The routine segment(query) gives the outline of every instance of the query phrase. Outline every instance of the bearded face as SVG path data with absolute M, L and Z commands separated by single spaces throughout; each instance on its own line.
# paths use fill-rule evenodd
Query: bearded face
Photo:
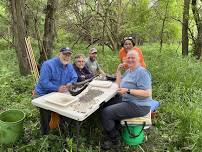
M 81 58 L 77 58 L 75 63 L 76 65 L 79 69 L 83 69 L 85 65 L 85 61 L 84 58 L 80 57 Z
M 61 61 L 63 65 L 65 65 L 69 64 L 69 63 L 71 59 L 71 53 L 67 52 L 68 53 L 61 52 L 59 55 L 60 61 Z

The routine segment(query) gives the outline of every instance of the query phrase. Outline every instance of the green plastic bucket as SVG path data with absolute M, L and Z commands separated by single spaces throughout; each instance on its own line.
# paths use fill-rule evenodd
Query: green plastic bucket
M 125 127 L 124 128 L 122 133 L 122 137 L 125 143 L 129 145 L 138 145 L 142 143 L 143 143 L 145 135 L 144 137 L 144 131 L 142 130 L 144 126 L 142 125 L 129 125 L 127 130 L 127 126 Z M 132 132 L 132 136 L 131 134 Z
M 19 138 L 22 135 L 23 131 L 23 122 L 25 117 L 25 113 L 19 110 L 11 109 L 13 110 L 8 110 L 1 113 L 0 114 L 0 143 L 3 144 L 8 144 L 15 143 Z

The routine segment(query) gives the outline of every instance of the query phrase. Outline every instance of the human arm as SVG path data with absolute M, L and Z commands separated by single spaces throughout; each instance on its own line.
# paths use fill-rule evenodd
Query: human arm
M 71 72 L 69 74 L 71 75 L 70 80 L 71 81 L 67 83 L 67 85 L 71 85 L 76 82 L 77 82 L 78 77 L 77 74 L 72 65 L 69 67 L 71 68 Z
M 121 80 L 122 75 L 121 72 L 121 68 L 122 70 L 124 66 L 125 65 L 121 63 L 121 64 L 118 65 L 116 72 L 116 79 L 115 83 L 119 84 L 118 85 L 119 87 Z
M 85 75 L 85 79 L 89 79 L 93 77 L 93 74 L 89 71 L 87 67 L 84 67 L 83 69 L 85 74 L 83 75 Z
M 104 71 L 100 68 L 99 69 L 99 73 L 103 75 L 106 75 Z
M 121 63 L 123 63 L 123 59 L 126 55 L 125 50 L 123 47 L 119 50 L 119 58 Z
M 151 89 L 144 90 L 140 89 L 133 89 L 123 88 L 119 88 L 118 90 L 118 94 L 119 93 L 122 95 L 126 93 L 128 93 L 135 96 L 146 97 L 144 98 L 149 97 L 153 94 L 152 93 Z
M 142 67 L 146 68 L 146 63 L 145 65 L 144 58 L 142 52 L 138 47 L 137 50 L 137 51 L 139 55 L 139 61 Z
M 59 87 L 59 85 L 58 84 L 54 84 L 52 80 L 52 71 L 51 66 L 47 63 L 45 62 L 42 66 L 41 68 L 39 82 L 38 82 L 42 87 L 45 91 L 46 90 L 53 92 L 56 91 L 54 92 L 58 91 Z
M 128 87 L 127 88 L 127 84 L 121 86 L 123 87 L 119 88 L 118 92 L 123 95 L 123 94 L 127 93 L 131 95 L 142 97 L 144 98 L 152 96 L 151 77 L 150 73 L 145 69 L 141 68 L 141 70 L 139 70 L 135 73 L 136 74 L 132 76 L 132 75 L 129 77 L 133 78 L 131 77 L 135 78 L 130 80 L 131 81 L 126 80 L 129 78 L 127 76 L 125 79 L 128 84 L 128 85 L 133 84 L 135 85 Z M 134 76 L 136 77 L 133 77 Z
M 98 63 L 97 64 L 97 73 L 99 74 L 106 75 L 104 71 L 103 71 Z

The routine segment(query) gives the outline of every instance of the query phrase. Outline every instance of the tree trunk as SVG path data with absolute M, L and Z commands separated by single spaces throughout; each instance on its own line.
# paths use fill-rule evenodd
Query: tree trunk
M 196 45 L 195 47 L 194 54 L 193 54 L 196 58 L 197 59 L 199 60 L 201 58 L 202 52 L 202 24 L 199 30 L 199 32 L 197 36 Z
M 55 25 L 55 20 L 56 12 L 58 1 L 59 0 L 48 0 L 47 5 L 45 10 L 46 14 L 45 21 L 44 29 L 43 42 L 43 47 L 41 51 L 40 52 L 39 64 L 40 64 L 44 61 L 48 59 L 46 58 L 51 58 L 53 49 L 53 45 L 56 34 Z
M 196 23 L 197 30 L 197 34 L 196 43 L 195 43 L 193 55 L 197 58 L 195 59 L 200 59 L 202 52 L 202 18 L 199 13 L 200 10 L 201 12 L 201 8 L 198 8 L 197 5 L 197 0 L 192 0 L 192 10 L 194 17 L 194 19 Z
M 165 24 L 167 17 L 168 12 L 168 8 L 169 0 L 168 0 L 166 4 L 166 8 L 164 17 L 162 22 L 162 26 L 160 36 L 160 51 L 161 53 L 163 42 L 163 37 Z
M 14 44 L 17 56 L 19 63 L 19 67 L 21 75 L 27 75 L 31 73 L 31 69 L 29 65 L 29 63 L 27 57 L 25 41 L 26 33 L 25 16 L 25 9 L 24 0 L 10 0 L 10 7 L 12 18 L 12 27 L 14 39 Z
M 183 56 L 187 56 L 188 54 L 188 47 L 189 43 L 188 34 L 188 29 L 189 13 L 189 8 L 190 0 L 184 0 L 184 4 L 183 15 L 182 34 L 182 54 Z

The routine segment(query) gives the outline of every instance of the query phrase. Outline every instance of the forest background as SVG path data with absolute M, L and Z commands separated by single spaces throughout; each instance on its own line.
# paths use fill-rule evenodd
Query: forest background
M 88 50 L 92 47 L 98 48 L 98 60 L 104 70 L 109 74 L 113 74 L 119 62 L 118 55 L 118 51 L 121 46 L 121 40 L 126 36 L 131 36 L 135 37 L 137 46 L 141 48 L 149 71 L 152 73 L 153 81 L 153 98 L 161 103 L 161 107 L 158 110 L 158 117 L 153 120 L 153 126 L 150 130 L 146 131 L 147 137 L 145 143 L 140 146 L 134 147 L 123 145 L 125 151 L 188 151 L 196 151 L 198 152 L 202 150 L 202 123 L 201 119 L 202 115 L 202 68 L 201 64 L 202 44 L 202 0 L 89 0 L 2 0 L 0 3 L 0 66 L 0 112 L 9 109 L 21 109 L 26 113 L 25 126 L 25 133 L 22 139 L 15 144 L 4 147 L 0 146 L 8 151 L 75 151 L 75 138 L 61 136 L 57 131 L 45 136 L 40 135 L 39 114 L 37 108 L 31 104 L 31 93 L 34 87 L 35 83 L 25 50 L 25 37 L 31 37 L 31 42 L 38 66 L 44 61 L 58 54 L 58 50 L 62 47 L 71 47 L 74 51 L 74 55 L 81 52 L 88 56 Z M 81 151 L 100 151 L 100 143 L 101 129 L 98 117 L 99 114 L 95 114 L 87 121 L 82 129 Z M 94 121 L 98 122 L 90 126 Z

